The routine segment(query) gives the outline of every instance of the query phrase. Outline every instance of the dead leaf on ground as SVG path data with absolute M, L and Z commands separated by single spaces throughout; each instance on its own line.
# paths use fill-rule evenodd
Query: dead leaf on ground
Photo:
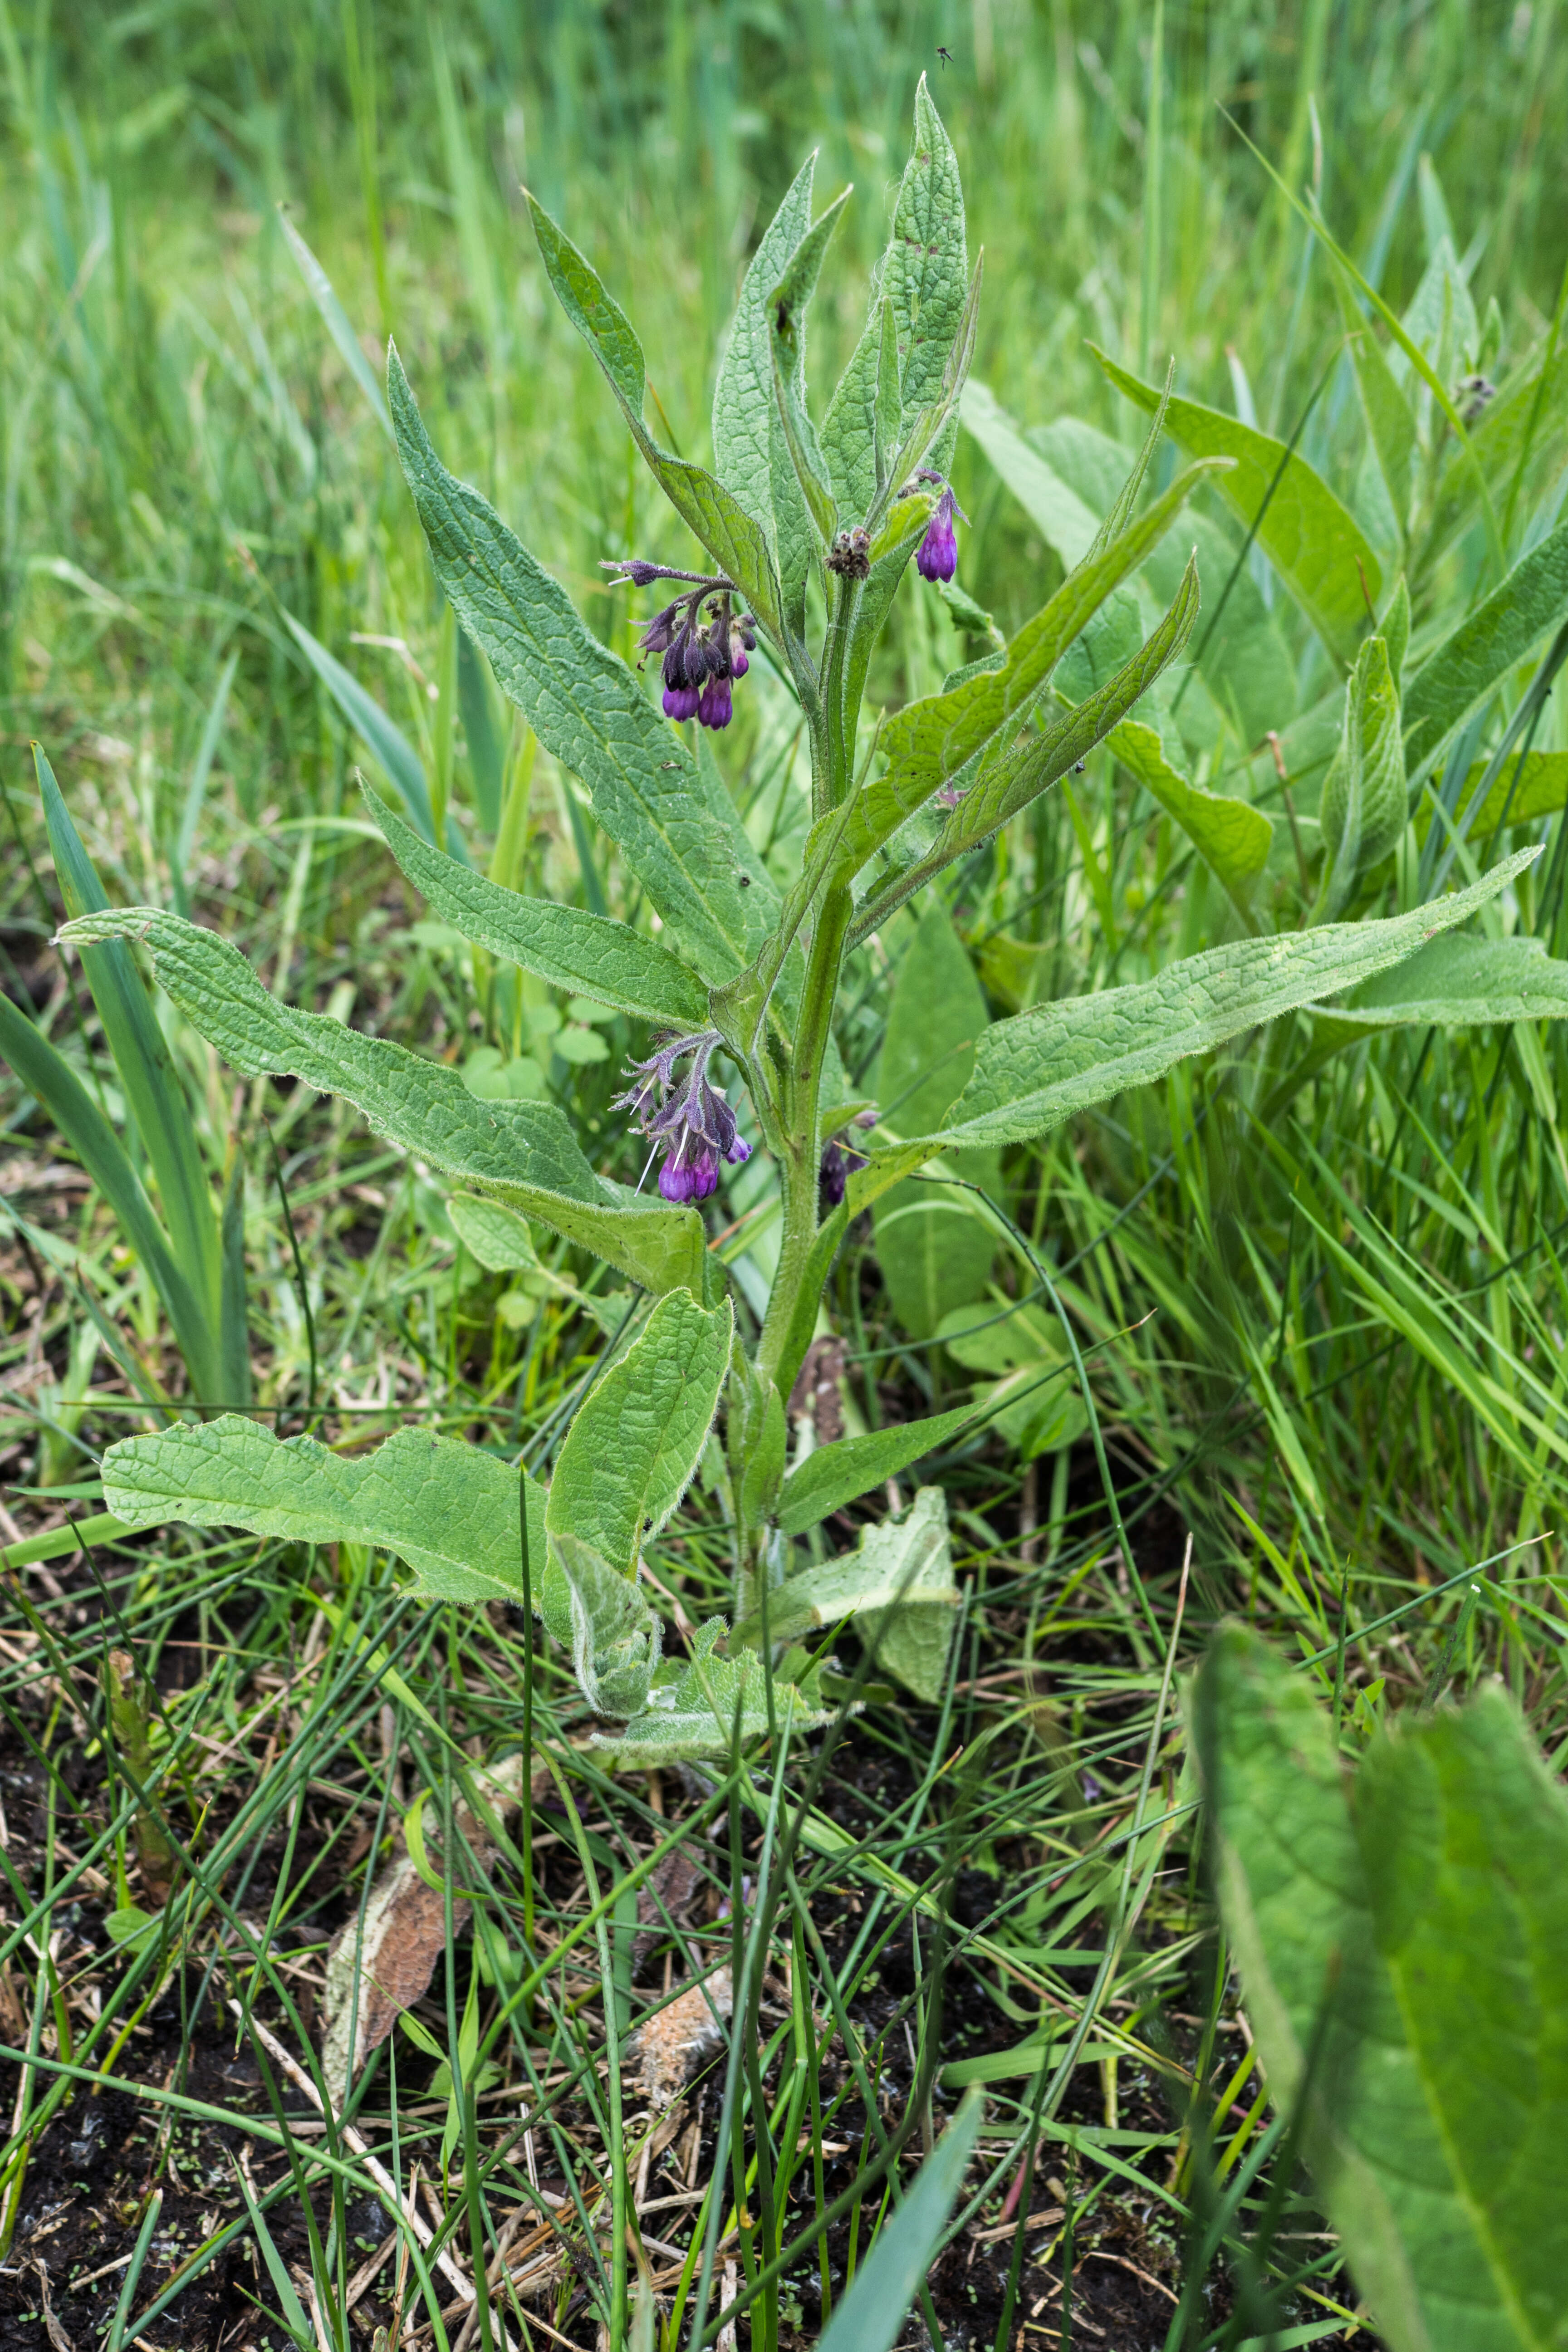
M 329 1948 L 323 1997 L 322 2073 L 333 2109 L 341 2109 L 350 2081 L 365 2060 L 387 2037 L 399 2015 L 425 1994 L 447 1937 L 447 1893 L 426 1881 L 405 1851 L 396 1855 L 377 1878 L 365 1906 L 362 1942 L 358 1912 L 345 1923 Z M 521 1756 L 476 1777 L 480 1794 L 504 1819 L 521 1803 Z M 496 1851 L 494 1841 L 467 1806 L 458 1807 L 455 1824 L 479 1868 L 487 1865 Z M 450 1902 L 454 1933 L 466 1924 L 471 1906 L 454 1892 Z M 439 1849 L 433 1843 L 426 1850 L 438 1867 Z
M 673 2000 L 650 2017 L 626 2044 L 626 2058 L 637 2067 L 641 2086 L 651 2105 L 659 2110 L 669 2105 L 700 2066 L 723 2046 L 723 2027 L 732 2011 L 732 1981 L 730 1968 L 724 1965 L 689 1987 Z
M 692 1845 L 683 1843 L 674 1847 L 639 1889 L 637 1906 L 638 1930 L 632 1946 L 632 1978 L 637 1980 L 651 1953 L 667 1934 L 666 1915 L 679 1925 L 703 1881 L 703 1867 Z

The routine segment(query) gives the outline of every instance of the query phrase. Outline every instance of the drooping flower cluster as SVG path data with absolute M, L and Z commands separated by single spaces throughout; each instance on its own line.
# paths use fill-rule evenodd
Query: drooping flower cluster
M 709 1197 L 717 1188 L 721 1160 L 738 1166 L 750 1159 L 752 1147 L 739 1135 L 734 1113 L 708 1075 L 711 1055 L 723 1042 L 718 1031 L 665 1040 L 647 1060 L 632 1065 L 627 1073 L 632 1084 L 612 1107 L 629 1110 L 634 1125 L 667 1152 L 658 1182 L 661 1197 L 682 1206 Z M 687 1055 L 692 1057 L 683 1076 L 676 1066 Z
M 659 612 L 647 625 L 637 645 L 642 655 L 662 654 L 663 707 L 667 716 L 680 723 L 695 718 L 700 725 L 718 730 L 729 725 L 732 715 L 732 684 L 746 674 L 756 640 L 751 614 L 734 611 L 735 589 L 724 576 L 691 574 L 633 559 L 611 567 L 633 585 L 645 586 L 660 578 L 695 582 L 695 587 Z

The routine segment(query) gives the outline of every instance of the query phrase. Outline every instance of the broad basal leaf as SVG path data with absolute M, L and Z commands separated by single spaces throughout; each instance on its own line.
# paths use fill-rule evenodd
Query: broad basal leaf
M 1169 432 L 1195 456 L 1228 457 L 1233 468 L 1216 478 L 1216 487 L 1247 527 L 1257 523 L 1257 539 L 1289 592 L 1337 659 L 1350 663 L 1366 619 L 1366 598 L 1377 603 L 1382 577 L 1376 555 L 1353 518 L 1304 458 L 1279 441 L 1201 404 L 1173 397 L 1165 412 Z M 1145 411 L 1153 412 L 1162 395 L 1097 351 L 1096 355 L 1113 383 Z
M 706 1311 L 687 1290 L 675 1290 L 658 1303 L 636 1342 L 599 1380 L 574 1418 L 560 1454 L 550 1488 L 548 1524 L 552 1535 L 572 1535 L 601 1554 L 622 1577 L 635 1578 L 644 1540 L 662 1528 L 684 1493 L 702 1452 L 728 1363 L 732 1329 L 730 1306 Z
M 201 1528 L 235 1527 L 266 1538 L 317 1544 L 349 1541 L 391 1550 L 414 1570 L 417 1590 L 432 1599 L 456 1601 L 521 1601 L 522 1591 L 518 1469 L 478 1447 L 420 1429 L 400 1429 L 370 1452 L 348 1458 L 305 1436 L 281 1441 L 250 1420 L 228 1414 L 203 1425 L 183 1424 L 113 1444 L 102 1457 L 105 1501 L 129 1529 L 175 1520 Z M 544 1491 L 528 1481 L 531 1545 L 536 1564 L 545 1559 Z
M 634 1580 L 605 1559 L 594 1546 L 563 1530 L 552 1534 L 542 1611 L 547 1629 L 569 1647 L 578 1684 L 594 1712 L 611 1720 L 635 1717 L 645 1703 L 659 1657 L 663 1627 Z
M 596 1176 L 578 1148 L 565 1116 L 552 1104 L 474 1097 L 458 1071 L 352 1029 L 337 1020 L 286 1007 L 268 993 L 243 954 L 224 939 L 156 908 L 123 908 L 78 919 L 60 934 L 73 942 L 118 936 L 140 938 L 149 949 L 159 981 L 202 1034 L 244 1076 L 287 1075 L 355 1104 L 376 1131 L 448 1172 L 492 1187 L 526 1213 L 655 1292 L 702 1285 L 707 1246 L 698 1213 L 643 1203 Z
M 767 1639 L 773 1643 L 795 1642 L 812 1631 L 875 1612 L 861 1628 L 868 1641 L 882 1632 L 878 1661 L 907 1680 L 899 1658 L 907 1664 L 922 1644 L 900 1643 L 891 1637 L 904 1610 L 926 1611 L 914 1632 L 941 1633 L 941 1662 L 943 1665 L 959 1591 L 953 1580 L 944 1498 L 940 1488 L 921 1488 L 906 1518 L 863 1529 L 858 1550 L 818 1567 L 805 1569 L 769 1590 L 766 1619 Z M 736 1642 L 760 1642 L 763 1631 L 760 1609 L 735 1629 Z M 933 1696 L 926 1673 L 919 1696 Z
M 1219 1634 L 1197 1682 L 1194 1712 L 1225 1920 L 1274 2098 L 1282 2109 L 1305 2097 L 1307 2158 L 1381 2336 L 1396 2352 L 1556 2352 L 1568 2337 L 1561 2251 L 1561 2148 L 1568 2123 L 1568 1808 L 1501 1691 L 1487 1690 L 1460 1710 L 1398 1723 L 1373 1744 L 1347 1793 L 1329 1719 L 1302 1680 L 1248 1632 L 1233 1626 Z
M 485 651 L 500 688 L 524 713 L 542 745 L 588 785 L 597 822 L 617 845 L 705 981 L 722 982 L 748 962 L 766 934 L 777 893 L 746 836 L 735 807 L 658 713 L 627 666 L 593 637 L 567 597 L 479 493 L 446 471 L 429 441 L 395 348 L 388 352 L 388 389 L 400 454 L 441 584 L 468 632 Z
M 528 201 L 542 257 L 561 305 L 598 360 L 642 455 L 673 506 L 721 569 L 740 587 L 758 619 L 783 648 L 786 635 L 768 534 L 727 488 L 702 467 L 663 450 L 649 433 L 644 416 L 645 371 L 640 344 L 629 323 L 584 257 L 530 194 Z
M 437 916 L 491 953 L 536 973 L 552 984 L 638 1018 L 690 1030 L 707 1025 L 707 992 L 700 981 L 658 943 L 622 923 L 567 905 L 509 890 L 428 845 L 376 795 L 365 790 L 366 802 L 402 870 Z
M 1356 924 L 1327 925 L 1289 935 L 1237 941 L 1174 964 L 1152 982 L 1051 1003 L 991 1024 L 981 1041 L 974 1074 L 939 1132 L 880 1152 L 849 1182 L 851 1209 L 866 1205 L 922 1160 L 948 1148 L 1008 1141 L 1049 1132 L 1077 1112 L 1131 1086 L 1148 1082 L 1190 1054 L 1206 1051 L 1280 1014 L 1339 993 L 1409 956 L 1426 941 L 1464 921 L 1542 853 L 1536 846 L 1501 862 L 1471 887 L 1401 916 Z
M 1564 522 L 1524 555 L 1497 589 L 1465 617 L 1405 683 L 1404 713 L 1408 780 L 1413 786 L 1433 770 L 1453 732 L 1499 689 L 1515 666 L 1527 657 L 1568 613 L 1568 522 Z
M 645 1708 L 617 1735 L 595 1734 L 594 1748 L 611 1750 L 620 1761 L 639 1769 L 699 1756 L 730 1754 L 737 1736 L 742 1745 L 769 1733 L 773 1724 L 796 1735 L 827 1721 L 827 1713 L 793 1685 L 774 1679 L 773 1719 L 770 1723 L 765 1674 L 762 1660 L 753 1650 L 742 1650 L 732 1656 L 719 1656 L 715 1645 L 725 1630 L 722 1619 L 710 1619 L 698 1629 L 689 1660 L 679 1668 L 668 1661 L 648 1693 Z

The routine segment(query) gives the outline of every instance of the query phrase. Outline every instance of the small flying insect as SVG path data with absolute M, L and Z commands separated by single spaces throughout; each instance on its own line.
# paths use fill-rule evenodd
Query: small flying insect
M 942 61 L 945 67 L 952 61 L 950 50 L 944 47 L 938 47 L 936 53 Z

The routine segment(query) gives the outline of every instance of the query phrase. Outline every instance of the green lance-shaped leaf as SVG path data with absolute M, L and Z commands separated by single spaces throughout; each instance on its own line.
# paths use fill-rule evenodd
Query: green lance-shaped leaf
M 639 1768 L 677 1762 L 691 1757 L 730 1754 L 737 1732 L 742 1745 L 769 1733 L 774 1724 L 796 1736 L 828 1720 L 827 1713 L 799 1689 L 775 1678 L 772 1719 L 763 1664 L 754 1650 L 743 1650 L 732 1657 L 719 1656 L 715 1646 L 724 1629 L 722 1619 L 710 1619 L 699 1628 L 689 1661 L 678 1670 L 668 1663 L 648 1693 L 647 1707 L 617 1734 L 595 1734 L 594 1747 L 610 1750 L 622 1761 Z
M 700 982 L 663 946 L 620 922 L 553 901 L 519 895 L 432 848 L 368 788 L 363 797 L 401 869 L 438 917 L 499 958 L 510 961 L 574 994 L 613 1006 L 630 1016 L 689 1031 L 707 1024 L 707 992 Z
M 281 1441 L 247 1418 L 228 1414 L 205 1425 L 184 1425 L 119 1442 L 105 1452 L 102 1469 L 106 1503 L 129 1529 L 177 1521 L 201 1528 L 235 1527 L 265 1538 L 309 1543 L 352 1541 L 391 1550 L 414 1571 L 418 1591 L 434 1600 L 476 1602 L 522 1598 L 518 1471 L 482 1449 L 420 1429 L 400 1429 L 367 1454 L 344 1458 L 309 1436 Z M 531 1548 L 542 1559 L 545 1537 L 543 1489 L 527 1481 Z
M 1106 737 L 1109 750 L 1185 834 L 1238 905 L 1247 904 L 1247 887 L 1265 866 L 1273 838 L 1273 826 L 1263 812 L 1233 796 L 1214 793 L 1194 784 L 1173 761 L 1159 729 L 1137 719 L 1126 719 Z
M 1068 578 L 1047 604 L 1016 636 L 1001 667 L 971 677 L 947 693 L 922 698 L 897 712 L 883 729 L 882 744 L 889 762 L 887 772 L 859 793 L 842 856 L 845 871 L 853 874 L 939 788 L 1005 732 L 1020 728 L 1062 656 L 1110 593 L 1158 542 L 1211 461 L 1205 460 L 1181 475 L 1139 520 Z
M 938 1132 L 880 1151 L 849 1181 L 852 1214 L 930 1156 L 947 1149 L 1014 1141 L 1050 1132 L 1083 1108 L 1161 1076 L 1183 1057 L 1212 1049 L 1281 1014 L 1331 998 L 1411 955 L 1429 940 L 1465 921 L 1542 853 L 1537 845 L 1501 861 L 1475 885 L 1403 915 L 1361 923 L 1321 926 L 1292 934 L 1240 940 L 1177 962 L 1149 982 L 1047 1004 L 991 1024 L 981 1040 L 973 1076 Z
M 777 1510 L 778 1524 L 787 1535 L 800 1535 L 847 1504 L 880 1486 L 939 1446 L 962 1434 L 980 1418 L 983 1408 L 971 1405 L 857 1436 L 841 1438 L 815 1450 L 784 1481 Z
M 1378 599 L 1382 575 L 1376 556 L 1353 518 L 1304 458 L 1279 440 L 1202 404 L 1172 397 L 1165 416 L 1171 435 L 1194 455 L 1228 457 L 1233 467 L 1215 485 L 1246 526 L 1257 525 L 1257 539 L 1289 593 L 1333 655 L 1347 665 L 1352 660 L 1366 616 L 1366 598 Z M 1154 411 L 1162 395 L 1095 350 L 1103 369 L 1117 387 L 1147 411 Z
M 1413 788 L 1433 771 L 1453 733 L 1500 688 L 1510 674 L 1568 614 L 1568 525 L 1565 521 L 1521 558 L 1496 590 L 1461 621 L 1406 682 L 1404 700 L 1405 739 L 1408 782 Z
M 595 1174 L 579 1150 L 564 1115 L 553 1104 L 478 1099 L 455 1070 L 351 1029 L 339 1021 L 286 1007 L 268 993 L 242 953 L 220 937 L 156 908 L 124 908 L 79 919 L 59 935 L 75 945 L 118 935 L 141 939 L 150 950 L 158 980 L 198 1031 L 245 1076 L 288 1075 L 355 1104 L 377 1133 L 450 1173 L 493 1188 L 523 1211 L 655 1292 L 702 1283 L 706 1240 L 697 1213 L 646 1204 Z
M 564 593 L 479 494 L 445 470 L 430 443 L 395 348 L 387 360 L 389 397 L 405 471 L 429 546 L 437 575 L 466 628 L 483 649 L 504 692 L 522 710 L 543 747 L 588 785 L 596 820 L 618 846 L 704 980 L 717 983 L 732 976 L 752 959 L 768 930 L 777 892 L 751 845 L 732 801 L 658 715 L 628 667 L 592 636 Z
M 966 306 L 969 275 L 963 191 L 955 152 L 938 114 L 923 73 L 916 93 L 911 152 L 900 182 L 889 242 L 879 268 L 876 291 L 892 306 L 900 357 L 903 426 L 906 436 L 917 411 L 932 400 L 942 382 Z
M 342 713 L 392 782 L 412 823 L 425 840 L 435 842 L 434 822 L 428 786 L 421 759 L 396 725 L 343 666 L 291 614 L 281 615 L 293 639 Z M 449 845 L 456 832 L 452 827 L 448 834 Z
M 746 274 L 714 387 L 712 430 L 716 471 L 767 535 L 779 570 L 784 609 L 797 637 L 803 633 L 805 589 L 812 561 L 813 529 L 777 404 L 771 345 L 770 294 L 809 228 L 816 155 L 801 170 L 762 239 Z
M 767 320 L 774 397 L 784 444 L 809 522 L 805 541 L 785 548 L 783 516 L 778 520 L 786 614 L 797 637 L 804 633 L 805 581 L 813 560 L 821 556 L 836 533 L 837 516 L 830 478 L 806 406 L 805 358 L 806 315 L 826 254 L 851 192 L 847 188 L 805 236 L 767 299 Z
M 1451 934 L 1427 944 L 1405 961 L 1363 983 L 1344 1001 L 1324 1009 L 1319 1027 L 1352 1023 L 1360 1034 L 1370 1028 L 1406 1025 L 1460 1026 L 1568 1017 L 1568 961 L 1549 957 L 1542 940 L 1528 937 L 1500 939 Z
M 1072 709 L 1042 713 L 1037 732 L 1026 734 L 1011 751 L 982 766 L 978 778 L 944 821 L 931 849 L 868 896 L 851 927 L 848 943 L 858 945 L 900 905 L 951 862 L 985 840 L 1108 736 L 1184 647 L 1198 613 L 1199 593 L 1196 564 L 1190 560 L 1170 608 L 1145 645 L 1104 684 Z
M 978 255 L 969 282 L 968 294 L 940 377 L 931 394 L 911 409 L 906 405 L 900 416 L 901 437 L 891 456 L 887 480 L 868 518 L 868 528 L 878 529 L 887 508 L 905 484 L 928 462 L 940 471 L 951 462 L 951 446 L 956 437 L 958 407 L 973 358 L 984 277 L 984 253 Z
M 658 1303 L 636 1342 L 601 1378 L 574 1418 L 560 1454 L 551 1486 L 547 1525 L 552 1535 L 572 1535 L 592 1547 L 624 1578 L 635 1578 L 644 1541 L 667 1524 L 695 1471 L 714 1415 L 729 1358 L 733 1322 L 729 1306 L 706 1311 L 688 1290 L 675 1290 Z
M 63 1055 L 4 993 L 0 992 L 0 1057 L 38 1099 L 110 1208 L 124 1236 L 157 1291 L 197 1394 L 218 1402 L 242 1401 L 223 1399 L 213 1328 L 205 1300 L 195 1291 L 177 1260 L 138 1175 L 111 1126 Z
M 833 395 L 819 438 L 839 508 L 848 519 L 864 520 L 889 484 L 893 458 L 900 444 L 900 405 L 896 321 L 891 302 L 885 299 L 874 303 L 868 323 Z
M 1372 1747 L 1347 1792 L 1331 1723 L 1302 1679 L 1247 1631 L 1232 1625 L 1217 1636 L 1195 1687 L 1194 1711 L 1224 1917 L 1276 2103 L 1306 2102 L 1304 2146 L 1318 2188 L 1384 2340 L 1400 2352 L 1546 2352 L 1563 2343 L 1560 2149 L 1568 2121 L 1568 1808 L 1502 1693 L 1488 1690 L 1461 1710 L 1395 1725 Z
M 642 349 L 633 329 L 586 259 L 530 193 L 527 197 L 541 255 L 558 299 L 600 363 L 638 448 L 674 508 L 725 573 L 739 586 L 761 623 L 782 648 L 787 644 L 778 583 L 767 535 L 730 490 L 700 467 L 663 450 L 649 433 L 644 416 L 645 374 Z
M 1387 641 L 1380 635 L 1364 641 L 1347 685 L 1345 715 L 1340 748 L 1325 779 L 1320 803 L 1320 820 L 1328 854 L 1320 899 L 1320 913 L 1330 920 L 1344 908 L 1357 880 L 1392 850 L 1405 828 L 1407 805 L 1398 688 L 1390 663 Z
M 792 537 L 804 522 L 798 485 L 781 438 L 773 389 L 767 299 L 809 228 L 816 155 L 812 153 L 787 191 L 749 264 L 715 381 L 710 428 L 716 471 L 752 518 L 777 538 L 781 510 L 789 509 Z
M 212 1402 L 243 1405 L 250 1397 L 247 1357 L 239 1390 L 230 1392 L 216 1383 L 223 1265 L 219 1223 L 188 1104 L 143 982 L 124 942 L 114 939 L 83 952 L 83 965 L 128 1108 L 153 1171 L 171 1247 L 210 1337 L 206 1349 L 187 1366 L 202 1394 Z M 110 902 L 72 822 L 47 756 L 34 745 L 35 766 L 55 867 L 68 917 L 105 910 Z

